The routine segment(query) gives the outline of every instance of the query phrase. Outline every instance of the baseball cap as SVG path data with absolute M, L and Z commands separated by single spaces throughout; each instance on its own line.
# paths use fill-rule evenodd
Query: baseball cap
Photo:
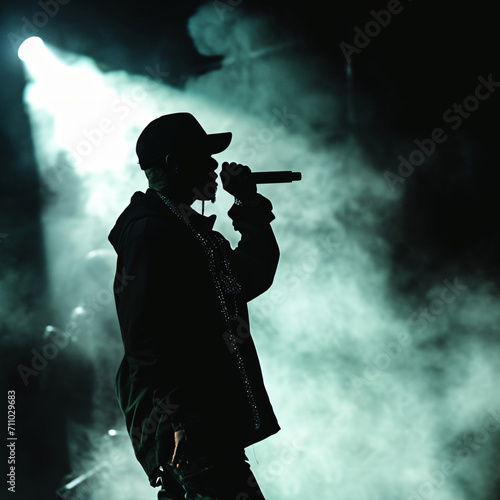
M 229 146 L 232 136 L 232 132 L 227 132 L 212 134 L 207 134 L 200 124 L 192 114 L 183 112 L 164 115 L 150 122 L 141 133 L 137 141 L 136 151 L 142 171 L 148 168 L 150 164 L 162 159 L 172 153 L 199 151 L 214 154 L 221 152 Z

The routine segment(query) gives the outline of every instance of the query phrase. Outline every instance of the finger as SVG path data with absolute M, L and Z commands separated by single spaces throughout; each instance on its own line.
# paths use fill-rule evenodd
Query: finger
M 230 175 L 238 175 L 241 169 L 241 165 L 235 162 L 231 162 L 231 163 L 224 162 L 223 166 L 224 165 L 225 165 L 224 169 L 227 170 Z
M 177 447 L 176 445 L 172 456 L 172 457 L 170 461 L 170 465 L 173 466 L 176 464 L 179 458 L 177 452 Z
M 222 170 L 219 176 L 219 177 L 222 182 L 223 187 L 226 187 L 228 184 L 230 180 L 230 176 L 228 172 L 226 170 Z

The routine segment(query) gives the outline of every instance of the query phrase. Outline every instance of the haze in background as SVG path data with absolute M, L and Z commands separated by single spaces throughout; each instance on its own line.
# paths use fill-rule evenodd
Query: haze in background
M 400 209 L 399 194 L 391 192 L 382 174 L 373 169 L 350 123 L 349 99 L 367 101 L 367 96 L 348 96 L 345 71 L 339 67 L 337 79 L 326 81 L 322 57 L 313 57 L 285 31 L 263 17 L 243 17 L 237 8 L 222 15 L 211 4 L 199 10 L 188 26 L 200 53 L 225 55 L 223 68 L 190 81 L 183 91 L 163 86 L 146 67 L 143 76 L 122 72 L 102 73 L 90 59 L 53 51 L 63 63 L 57 76 L 59 87 L 48 76 L 36 78 L 25 94 L 39 166 L 47 193 L 43 220 L 55 324 L 62 328 L 77 324 L 78 347 L 74 356 L 89 362 L 96 376 L 91 385 L 92 426 L 70 422 L 75 444 L 71 450 L 75 474 L 106 464 L 94 477 L 88 499 L 156 498 L 134 456 L 116 407 L 112 385 L 122 352 L 111 292 L 115 258 L 106 236 L 134 191 L 147 189 L 146 179 L 136 163 L 135 140 L 144 126 L 159 115 L 181 111 L 192 112 L 208 132 L 233 131 L 233 143 L 218 159 L 248 164 L 253 170 L 291 170 L 303 172 L 302 182 L 258 188 L 273 201 L 276 220 L 272 223 L 282 252 L 274 287 L 249 304 L 253 332 L 267 386 L 283 431 L 246 451 L 266 498 L 270 500 L 300 499 L 385 500 L 428 498 L 439 500 L 491 500 L 498 479 L 500 409 L 497 381 L 500 349 L 493 335 L 500 314 L 487 283 L 480 283 L 455 267 L 432 277 L 433 286 L 423 293 L 396 294 L 391 286 L 391 232 L 399 229 L 387 227 L 388 215 Z M 234 244 L 239 240 L 226 214 L 233 200 L 221 190 L 216 203 L 205 207 L 205 213 L 217 213 L 216 227 Z M 111 426 L 119 431 L 115 437 L 106 434 Z

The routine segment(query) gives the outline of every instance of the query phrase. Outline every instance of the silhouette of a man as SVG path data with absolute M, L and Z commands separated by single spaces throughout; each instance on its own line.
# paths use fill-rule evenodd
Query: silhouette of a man
M 237 500 L 264 499 L 244 454 L 244 448 L 275 433 L 280 429 L 265 389 L 257 354 L 249 329 L 247 303 L 268 289 L 273 281 L 279 258 L 279 250 L 270 223 L 274 218 L 271 201 L 258 194 L 247 165 L 223 163 L 220 175 L 224 189 L 236 198 L 228 214 L 242 237 L 234 250 L 220 233 L 212 229 L 216 216 L 206 217 L 190 208 L 195 200 L 215 200 L 218 163 L 211 156 L 228 148 L 232 133 L 207 134 L 191 113 L 177 113 L 163 116 L 151 122 L 140 135 L 136 149 L 140 165 L 150 182 L 146 193 L 136 192 L 108 236 L 118 255 L 115 296 L 125 354 L 117 374 L 116 390 L 136 456 L 148 476 L 152 486 L 163 486 L 158 497 L 177 499 Z

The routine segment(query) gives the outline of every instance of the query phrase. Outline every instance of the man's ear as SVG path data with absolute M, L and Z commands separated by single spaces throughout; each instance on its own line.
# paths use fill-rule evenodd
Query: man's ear
M 165 162 L 169 170 L 177 175 L 179 174 L 178 161 L 174 158 L 173 158 L 171 154 L 167 154 L 165 158 Z

